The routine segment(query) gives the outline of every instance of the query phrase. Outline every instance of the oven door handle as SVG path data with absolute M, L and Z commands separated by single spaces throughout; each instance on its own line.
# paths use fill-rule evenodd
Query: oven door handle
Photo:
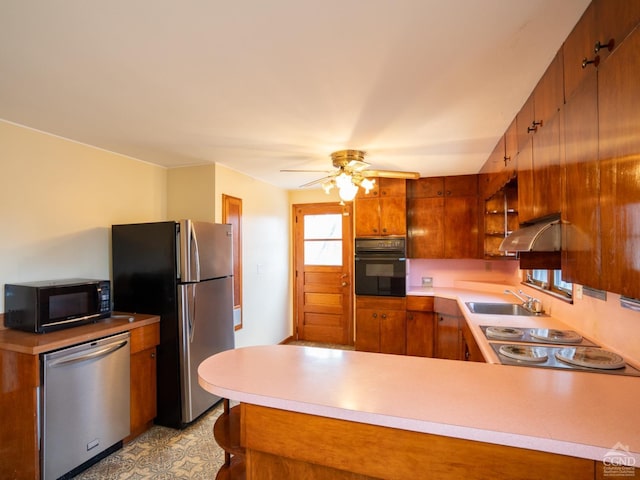
M 393 256 L 382 256 L 372 255 L 366 256 L 360 255 L 356 255 L 355 258 L 356 261 L 363 260 L 378 260 L 399 261 L 405 261 L 406 259 L 405 257 Z

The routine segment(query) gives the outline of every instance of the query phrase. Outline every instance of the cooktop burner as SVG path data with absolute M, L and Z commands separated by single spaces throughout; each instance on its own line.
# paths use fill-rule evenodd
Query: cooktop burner
M 613 352 L 593 347 L 573 346 L 569 347 L 565 346 L 509 344 L 489 342 L 502 364 L 511 365 L 570 370 L 631 376 L 640 376 L 640 370 L 626 363 L 622 357 Z
M 539 363 L 548 361 L 548 356 L 544 348 L 525 345 L 501 345 L 499 349 L 499 353 L 512 359 L 526 362 Z
M 486 337 L 490 340 L 530 343 L 559 344 L 566 345 L 597 346 L 592 342 L 584 338 L 576 332 L 571 330 L 520 327 L 500 326 L 480 326 Z
M 557 359 L 570 364 L 589 368 L 608 369 L 617 369 L 625 367 L 624 359 L 619 355 L 615 353 L 597 348 L 583 347 L 578 347 L 574 348 L 564 348 L 554 353 Z

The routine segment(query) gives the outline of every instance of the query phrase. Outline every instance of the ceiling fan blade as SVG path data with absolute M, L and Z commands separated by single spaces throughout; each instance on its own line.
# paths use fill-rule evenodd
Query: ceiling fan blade
M 321 170 L 313 169 L 315 170 L 308 169 L 310 170 L 302 169 L 281 169 L 280 172 L 291 173 L 303 173 L 307 172 L 320 173 L 329 173 L 332 171 L 326 170 Z
M 362 176 L 367 177 L 382 177 L 387 178 L 410 179 L 416 179 L 420 177 L 420 172 L 389 171 L 391 170 L 366 170 L 361 172 L 360 172 Z
M 299 188 L 303 188 L 312 186 L 317 184 L 322 183 L 332 178 L 332 176 L 330 175 L 319 179 L 317 179 L 299 186 Z

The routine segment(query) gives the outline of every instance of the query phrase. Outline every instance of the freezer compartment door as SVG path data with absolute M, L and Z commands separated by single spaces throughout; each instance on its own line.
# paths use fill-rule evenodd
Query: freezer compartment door
M 198 383 L 198 367 L 202 361 L 214 354 L 234 348 L 233 312 L 232 297 L 232 276 L 191 284 L 179 285 L 180 311 L 180 364 L 181 372 L 182 424 L 190 423 L 220 399 L 206 391 Z
M 181 220 L 179 238 L 180 244 L 180 282 L 196 282 L 208 279 L 218 278 L 232 275 L 232 234 L 231 225 L 225 224 L 218 224 L 188 220 Z

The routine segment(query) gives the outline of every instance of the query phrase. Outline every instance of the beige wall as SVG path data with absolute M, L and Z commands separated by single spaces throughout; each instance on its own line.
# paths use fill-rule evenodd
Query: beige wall
M 215 164 L 172 169 L 168 170 L 167 191 L 167 218 L 173 220 L 188 219 L 213 222 L 216 217 L 215 190 Z
M 188 218 L 219 222 L 221 218 L 221 194 L 226 193 L 243 199 L 243 225 L 245 244 L 243 329 L 236 333 L 237 345 L 278 343 L 291 334 L 292 326 L 289 269 L 289 205 L 287 192 L 218 165 L 168 169 L 9 123 L 0 121 L 0 225 L 0 291 L 5 283 L 75 277 L 110 278 L 110 228 L 112 224 Z M 4 311 L 4 294 L 0 298 L 0 312 Z
M 218 164 L 215 177 L 216 205 L 222 205 L 222 194 L 242 199 L 243 281 L 242 329 L 236 332 L 236 346 L 240 347 L 249 345 L 278 343 L 292 334 L 292 304 L 290 274 L 290 228 L 289 213 L 290 207 L 286 191 L 257 180 Z M 221 207 L 216 207 L 216 221 L 220 223 L 222 214 Z
M 0 225 L 0 285 L 13 282 L 79 277 L 110 278 L 110 226 L 115 223 L 164 220 L 166 216 L 166 169 L 12 124 L 0 120 Z M 0 312 L 4 311 L 4 294 L 0 298 Z

